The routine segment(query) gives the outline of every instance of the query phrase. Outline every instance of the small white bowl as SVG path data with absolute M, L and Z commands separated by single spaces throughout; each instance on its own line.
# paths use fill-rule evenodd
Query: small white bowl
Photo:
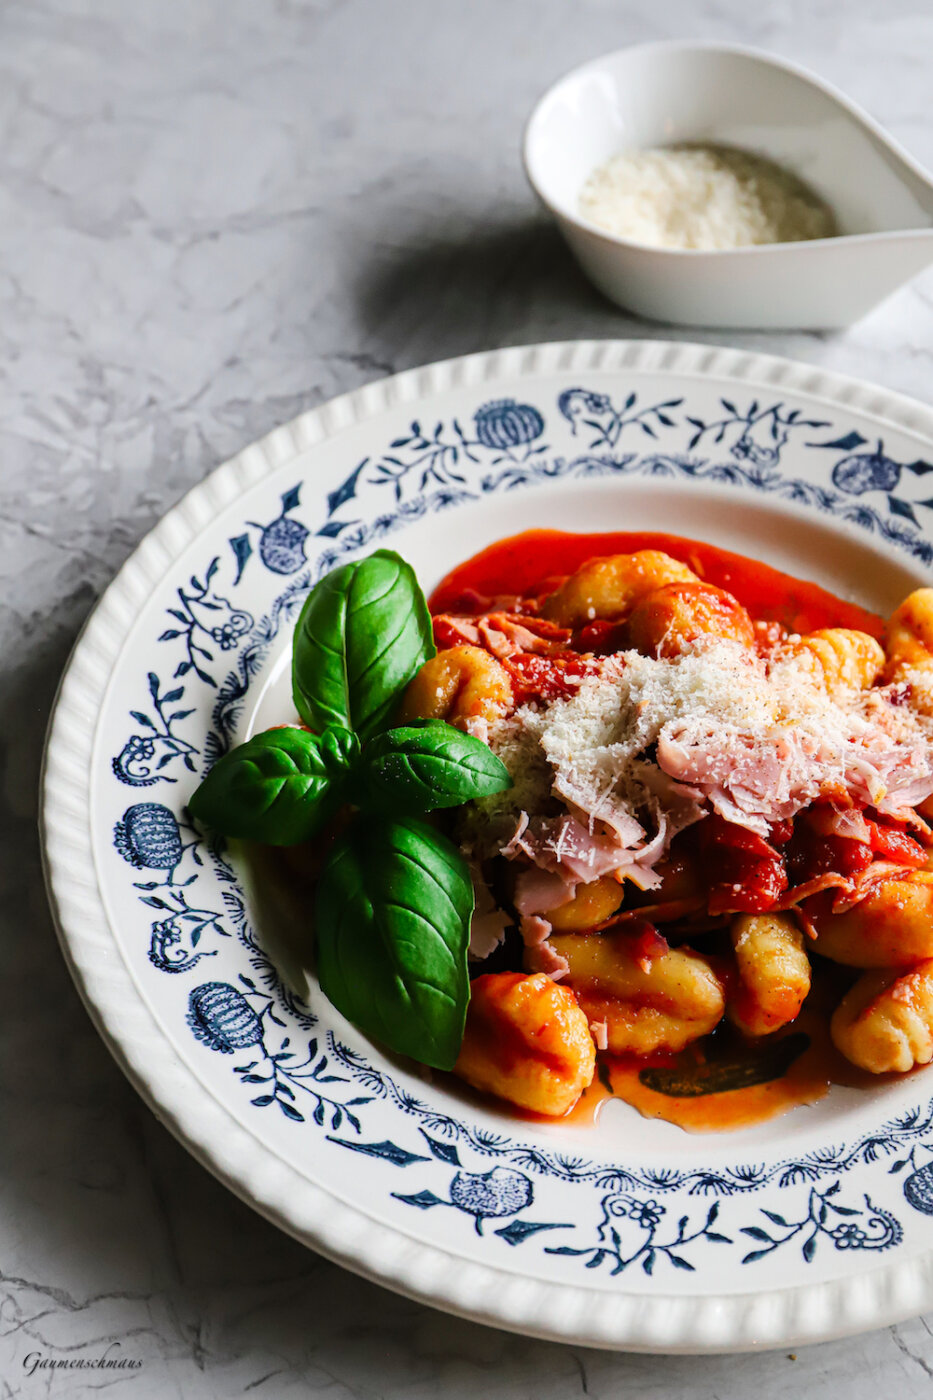
M 830 329 L 848 325 L 933 261 L 933 179 L 866 114 L 834 88 L 792 64 L 746 48 L 708 44 L 654 43 L 621 50 L 578 68 L 554 85 L 535 106 L 524 133 L 525 170 L 533 189 L 552 214 L 585 273 L 611 300 L 648 318 L 676 324 L 758 329 Z M 841 234 L 832 238 L 709 252 L 653 248 L 607 233 L 578 212 L 580 190 L 592 170 L 623 149 L 649 147 L 681 141 L 715 142 L 747 148 L 774 159 L 804 179 L 833 208 Z

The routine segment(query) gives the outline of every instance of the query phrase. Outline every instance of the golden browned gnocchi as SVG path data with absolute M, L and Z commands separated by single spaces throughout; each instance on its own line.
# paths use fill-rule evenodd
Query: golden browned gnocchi
M 795 665 L 815 676 L 831 692 L 841 687 L 864 689 L 874 685 L 881 675 L 885 664 L 885 653 L 879 642 L 866 633 L 852 629 L 826 628 L 809 633 L 788 644 L 788 651 Z
M 615 1053 L 646 1054 L 659 1050 L 678 1050 L 711 1031 L 723 1016 L 726 1001 L 723 986 L 709 962 L 699 955 L 684 949 L 667 949 L 654 956 L 644 956 L 637 939 L 628 934 L 573 934 L 554 935 L 551 941 L 556 952 L 569 963 L 568 983 L 576 993 L 581 1009 L 591 1022 L 606 1022 L 608 1049 Z
M 872 1073 L 904 1072 L 933 1060 L 933 959 L 927 959 L 905 974 L 889 970 L 865 973 L 848 992 L 832 1017 L 831 1034 L 834 1044 L 852 1063 Z
M 902 667 L 909 667 L 930 659 L 933 655 L 933 588 L 925 587 L 913 591 L 891 615 L 885 633 L 885 648 L 891 673 Z
M 597 880 L 579 886 L 573 899 L 549 912 L 548 919 L 554 929 L 561 932 L 574 932 L 593 928 L 607 919 L 616 911 L 622 902 L 624 891 L 620 883 L 612 876 L 604 876 Z
M 677 581 L 660 587 L 640 598 L 633 608 L 627 624 L 628 639 L 633 647 L 645 656 L 672 657 L 703 634 L 736 641 L 747 647 L 754 647 L 755 635 L 749 615 L 733 596 L 724 590 L 698 581 L 686 582 Z
M 463 644 L 442 650 L 422 665 L 405 690 L 397 718 L 403 724 L 418 718 L 438 718 L 462 727 L 467 721 L 479 719 L 491 722 L 506 715 L 514 703 L 510 675 L 497 659 L 479 646 Z
M 697 577 L 688 566 L 662 552 L 654 550 L 641 550 L 633 553 L 609 556 L 590 560 L 567 579 L 558 590 L 546 599 L 542 609 L 544 616 L 562 626 L 574 628 L 582 626 L 596 618 L 612 620 L 624 617 L 639 598 L 666 584 L 677 582 L 698 582 Z
M 751 1036 L 765 1035 L 787 1024 L 796 1018 L 810 989 L 811 975 L 810 963 L 804 947 L 804 936 L 791 914 L 740 915 L 732 921 L 730 932 L 737 968 L 738 982 L 729 999 L 727 1015 L 739 1029 Z
M 558 1118 L 568 1111 L 591 1082 L 595 1071 L 595 1047 L 586 1018 L 570 989 L 551 980 L 543 972 L 529 977 L 514 972 L 484 975 L 473 981 L 465 1034 L 454 1072 L 473 1086 L 537 1113 Z
M 863 900 L 845 912 L 835 914 L 825 911 L 816 911 L 810 916 L 818 933 L 812 949 L 832 960 L 852 967 L 867 968 L 907 967 L 933 956 L 933 872 L 918 870 L 903 877 L 887 879 L 875 885 Z

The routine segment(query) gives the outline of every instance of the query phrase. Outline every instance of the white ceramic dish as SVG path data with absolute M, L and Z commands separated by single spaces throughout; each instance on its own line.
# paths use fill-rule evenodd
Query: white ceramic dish
M 621 50 L 578 68 L 555 84 L 535 106 L 524 135 L 524 162 L 531 186 L 552 214 L 585 273 L 610 299 L 647 317 L 676 324 L 768 329 L 823 329 L 847 326 L 933 260 L 933 183 L 930 176 L 865 113 L 835 89 L 797 66 L 742 47 L 658 42 Z M 834 208 L 843 236 L 824 240 L 711 252 L 654 249 L 611 235 L 579 214 L 579 191 L 592 170 L 621 150 L 680 141 L 711 141 L 749 148 L 780 162 L 805 179 Z
M 426 585 L 486 542 L 528 526 L 664 528 L 742 550 L 886 610 L 927 574 L 933 554 L 930 495 L 933 412 L 916 403 L 787 361 L 691 346 L 605 342 L 529 347 L 458 359 L 373 384 L 294 420 L 216 471 L 175 507 L 132 555 L 91 616 L 65 673 L 49 734 L 42 790 L 47 881 L 64 953 L 91 1014 L 118 1061 L 156 1113 L 210 1170 L 269 1219 L 335 1260 L 409 1295 L 490 1324 L 578 1344 L 663 1351 L 720 1351 L 808 1342 L 888 1323 L 933 1305 L 933 1073 L 865 1091 L 837 1088 L 819 1104 L 743 1133 L 697 1138 L 611 1103 L 597 1128 L 524 1123 L 386 1056 L 345 1022 L 311 984 L 304 1002 L 282 983 L 264 948 L 234 869 L 185 826 L 184 803 L 213 752 L 286 716 L 290 624 L 315 577 L 385 539 L 412 560 Z

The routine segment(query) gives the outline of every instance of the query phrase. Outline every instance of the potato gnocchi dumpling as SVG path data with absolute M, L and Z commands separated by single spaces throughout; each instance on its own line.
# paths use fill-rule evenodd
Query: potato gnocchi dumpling
M 905 974 L 888 970 L 866 973 L 857 981 L 844 998 L 832 1017 L 831 1033 L 834 1044 L 853 1064 L 872 1073 L 904 1072 L 933 1060 L 933 961 L 931 957 Z
M 553 929 L 560 932 L 573 932 L 591 929 L 609 918 L 621 905 L 624 895 L 623 886 L 612 876 L 604 876 L 599 879 L 579 886 L 573 899 L 549 911 L 548 919 Z
M 864 689 L 874 685 L 884 671 L 885 653 L 879 642 L 868 634 L 853 629 L 827 628 L 817 630 L 790 643 L 788 649 L 796 664 L 818 678 L 831 691 L 844 687 Z
M 741 915 L 732 921 L 730 936 L 736 960 L 737 983 L 729 998 L 728 1015 L 737 1027 L 751 1037 L 766 1035 L 793 1021 L 797 1016 L 810 989 L 811 971 L 803 934 L 794 917 L 787 914 Z
M 726 1010 L 724 988 L 709 962 L 696 953 L 683 949 L 668 949 L 653 956 L 643 954 L 638 938 L 617 934 L 563 934 L 552 937 L 553 948 L 569 965 L 567 980 L 589 1021 L 606 1025 L 608 1050 L 621 1054 L 647 1054 L 660 1050 L 679 1050 L 715 1028 Z
M 589 1025 L 571 990 L 540 974 L 525 976 L 513 973 L 486 974 L 474 980 L 465 1033 L 455 1072 L 470 1084 L 528 1110 L 555 1118 L 567 1113 L 593 1078 L 595 1070 L 595 1048 Z
M 885 648 L 891 672 L 900 667 L 917 665 L 933 657 L 933 588 L 925 587 L 913 591 L 891 615 L 885 633 Z
M 674 656 L 702 636 L 710 635 L 730 639 L 750 648 L 755 644 L 755 632 L 747 612 L 732 595 L 721 589 L 699 582 L 674 582 L 649 592 L 636 603 L 628 620 L 627 631 L 629 644 L 644 655 L 662 657 Z
M 545 617 L 565 627 L 578 628 L 595 619 L 615 620 L 625 616 L 639 598 L 666 584 L 678 582 L 700 582 L 688 566 L 659 551 L 641 550 L 633 553 L 616 555 L 590 560 L 567 579 L 564 584 L 546 599 L 542 610 Z
M 396 720 L 402 725 L 418 718 L 445 720 L 461 727 L 468 721 L 480 719 L 489 723 L 504 716 L 512 707 L 513 693 L 509 674 L 497 659 L 478 646 L 463 644 L 439 651 L 436 656 L 425 662 L 406 688 Z
M 814 951 L 839 963 L 858 968 L 876 968 L 907 967 L 933 956 L 933 871 L 918 870 L 902 877 L 887 879 L 875 884 L 861 901 L 845 912 L 833 914 L 827 906 L 813 911 L 811 918 L 818 935 L 812 945 Z

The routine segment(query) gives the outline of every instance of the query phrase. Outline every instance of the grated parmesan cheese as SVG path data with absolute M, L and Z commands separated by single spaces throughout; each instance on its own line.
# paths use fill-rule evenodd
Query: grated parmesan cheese
M 595 170 L 584 185 L 579 201 L 580 212 L 598 226 L 618 236 L 651 246 L 678 249 L 714 250 L 833 237 L 837 231 L 833 212 L 810 187 L 789 171 L 762 156 L 725 146 L 684 144 L 661 148 L 623 152 Z
M 467 822 L 472 846 L 489 851 L 510 834 L 520 813 L 550 814 L 558 807 L 587 823 L 590 832 L 609 832 L 621 849 L 636 853 L 650 865 L 662 856 L 673 834 L 709 810 L 767 836 L 770 822 L 791 816 L 818 798 L 860 802 L 893 812 L 914 806 L 933 791 L 933 723 L 902 704 L 896 688 L 829 692 L 790 650 L 777 649 L 767 660 L 737 642 L 707 636 L 672 658 L 647 657 L 633 651 L 610 656 L 574 695 L 542 707 L 526 705 L 490 728 L 489 743 L 513 776 L 514 788 L 474 804 Z

